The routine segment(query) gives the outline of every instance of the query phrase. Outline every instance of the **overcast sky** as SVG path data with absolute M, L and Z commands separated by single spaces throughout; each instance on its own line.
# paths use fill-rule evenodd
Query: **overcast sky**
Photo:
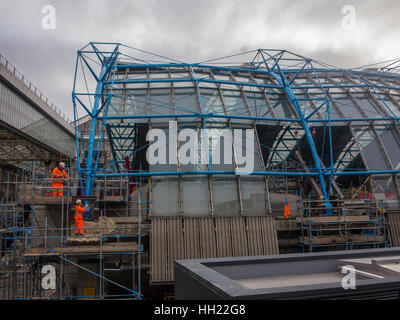
M 318 0 L 240 0 L 113 0 L 73 0 L 69 1 L 35 0 L 0 0 L 0 54 L 4 56 L 62 110 L 72 118 L 71 94 L 76 51 L 90 41 L 100 41 L 119 42 L 188 62 L 198 61 L 258 48 L 271 48 L 286 49 L 340 67 L 354 67 L 400 57 L 399 26 L 400 0 L 350 0 L 346 1 Z M 42 7 L 49 4 L 56 8 L 56 30 L 45 30 L 42 26 Z M 342 13 L 342 7 L 350 4 L 355 10 L 355 26 L 349 29 L 349 11 Z

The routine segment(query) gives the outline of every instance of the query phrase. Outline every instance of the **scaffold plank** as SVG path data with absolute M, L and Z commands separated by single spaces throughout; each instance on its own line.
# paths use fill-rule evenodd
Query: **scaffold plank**
M 361 215 L 363 216 L 326 216 L 306 217 L 300 218 L 300 220 L 304 223 L 330 223 L 359 222 L 367 222 L 371 221 L 370 217 L 365 215 Z
M 62 254 L 66 255 L 71 254 L 97 253 L 108 253 L 131 252 L 138 252 L 138 247 L 136 242 L 120 242 L 116 243 L 103 244 L 102 246 L 96 245 L 75 246 L 63 247 L 37 248 L 30 248 L 25 250 L 24 256 L 31 256 L 54 255 L 58 255 Z
M 357 243 L 380 242 L 384 242 L 384 236 L 372 236 L 366 237 L 368 236 L 354 235 L 348 235 L 347 238 L 344 236 L 313 236 L 312 238 L 304 237 L 299 237 L 299 241 L 306 244 L 321 245 L 326 245 L 345 244 Z

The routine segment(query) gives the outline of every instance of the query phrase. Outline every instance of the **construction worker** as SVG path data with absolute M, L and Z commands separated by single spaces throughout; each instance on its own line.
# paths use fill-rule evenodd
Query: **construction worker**
M 52 180 L 53 196 L 56 197 L 58 196 L 61 197 L 63 196 L 63 189 L 65 180 L 68 179 L 68 175 L 65 170 L 65 166 L 64 162 L 60 162 L 57 167 L 53 169 L 52 174 Z
M 88 208 L 88 204 L 87 204 L 84 206 L 82 206 L 82 201 L 79 199 L 76 200 L 75 210 L 75 214 L 74 216 L 76 227 L 75 235 L 83 235 L 84 233 L 84 223 L 83 214 L 86 210 Z
M 291 213 L 290 211 L 290 207 L 288 202 L 286 201 L 288 200 L 285 200 L 284 211 L 284 216 L 287 220 L 289 218 Z

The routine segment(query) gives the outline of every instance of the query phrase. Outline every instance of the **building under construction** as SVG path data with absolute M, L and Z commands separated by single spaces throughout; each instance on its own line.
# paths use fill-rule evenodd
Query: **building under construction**
M 270 255 L 335 250 L 394 247 L 400 244 L 400 130 L 400 78 L 398 62 L 348 70 L 338 68 L 283 50 L 260 49 L 198 63 L 186 63 L 117 43 L 90 43 L 77 52 L 72 98 L 74 120 L 70 121 L 37 89 L 5 59 L 0 56 L 0 177 L 0 299 L 169 299 L 174 297 L 174 260 Z M 62 197 L 53 197 L 51 171 L 59 161 L 65 162 L 69 178 L 65 183 Z M 75 236 L 74 205 L 77 198 L 90 205 L 85 220 L 85 236 Z M 195 133 L 196 163 L 188 163 L 178 156 L 186 141 L 181 138 L 188 129 Z M 157 153 L 166 155 L 167 163 L 152 163 L 147 157 L 154 142 L 164 148 Z M 42 285 L 49 265 L 55 270 L 55 288 Z M 253 160 L 251 171 L 241 171 L 243 155 L 250 153 Z M 150 132 L 158 132 L 165 140 L 151 140 Z M 214 161 L 216 153 L 224 155 L 222 161 Z M 252 132 L 249 150 L 247 132 Z

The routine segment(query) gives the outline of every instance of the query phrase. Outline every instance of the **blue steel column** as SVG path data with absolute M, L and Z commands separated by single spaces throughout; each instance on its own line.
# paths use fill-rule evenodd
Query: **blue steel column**
M 302 112 L 300 107 L 299 102 L 290 85 L 286 77 L 282 71 L 278 63 L 276 63 L 280 76 L 276 75 L 271 69 L 269 72 L 280 84 L 295 108 L 299 116 L 309 145 L 311 150 L 314 162 L 316 167 L 321 188 L 324 198 L 325 202 L 325 206 L 328 210 L 327 213 L 330 214 L 331 212 L 332 205 L 329 201 L 329 196 L 326 189 L 323 171 L 321 166 L 312 135 L 311 134 L 308 124 Z M 264 58 L 264 62 L 266 63 Z
M 85 196 L 90 196 L 91 192 L 92 181 L 93 175 L 92 169 L 93 159 L 94 146 L 96 130 L 97 122 L 97 117 L 98 116 L 93 116 L 91 122 L 90 130 L 89 135 L 88 149 L 88 153 L 85 172 L 86 176 L 85 181 Z M 96 87 L 96 93 L 92 113 L 95 115 L 98 111 L 101 94 L 103 86 L 103 81 L 99 80 Z M 103 65 L 101 72 L 102 75 L 107 68 Z M 102 77 L 100 75 L 99 79 Z
M 109 70 L 116 60 L 118 55 L 118 46 L 111 55 L 109 59 L 107 64 L 103 64 L 101 70 L 96 87 L 95 98 L 92 111 L 92 118 L 89 135 L 88 149 L 88 153 L 86 167 L 85 172 L 86 176 L 85 181 L 85 196 L 90 196 L 92 191 L 93 184 L 93 180 L 95 176 L 96 172 L 95 168 L 92 168 L 93 164 L 94 156 L 93 158 L 95 138 L 96 132 L 97 120 L 100 110 L 99 108 L 102 95 L 103 86 L 105 77 Z M 116 56 L 113 56 L 115 52 Z M 106 122 L 106 119 L 102 120 Z M 98 142 L 101 143 L 101 141 Z

